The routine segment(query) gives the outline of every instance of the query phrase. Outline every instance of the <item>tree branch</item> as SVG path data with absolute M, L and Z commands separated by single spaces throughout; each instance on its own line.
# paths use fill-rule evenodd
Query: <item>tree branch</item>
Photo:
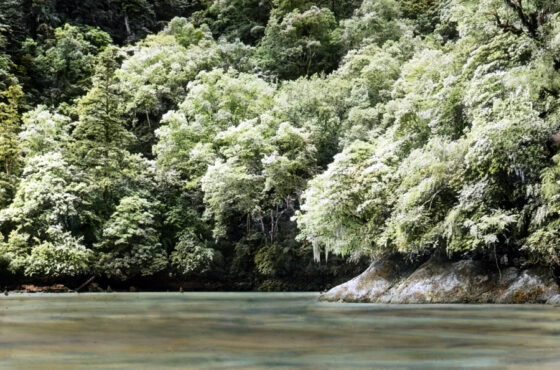
M 503 22 L 500 16 L 497 12 L 489 13 L 494 18 L 496 22 L 497 27 L 501 29 L 505 32 L 510 32 L 518 36 L 522 34 L 523 30 L 520 29 L 509 23 L 509 19 L 504 22 Z
M 534 13 L 527 15 L 524 10 L 522 0 L 518 0 L 514 2 L 513 0 L 504 0 L 507 6 L 511 8 L 516 12 L 522 23 L 527 29 L 531 37 L 537 38 L 537 32 L 539 24 L 538 19 L 537 13 Z

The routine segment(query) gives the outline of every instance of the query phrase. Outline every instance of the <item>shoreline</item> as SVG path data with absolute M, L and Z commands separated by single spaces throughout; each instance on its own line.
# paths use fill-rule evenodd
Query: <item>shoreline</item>
M 509 304 L 523 304 L 527 303 L 560 305 L 560 288 L 556 278 L 549 269 L 541 266 L 521 267 L 509 266 L 497 271 L 490 270 L 483 262 L 472 259 L 455 261 L 434 257 L 422 264 L 415 266 L 403 266 L 403 262 L 393 258 L 380 259 L 374 262 L 363 273 L 343 284 L 336 286 L 320 296 L 320 300 L 334 302 L 375 303 L 418 304 L 442 303 Z

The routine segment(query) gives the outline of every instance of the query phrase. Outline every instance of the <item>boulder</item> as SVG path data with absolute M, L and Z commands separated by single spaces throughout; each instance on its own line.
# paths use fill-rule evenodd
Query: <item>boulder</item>
M 379 301 L 386 303 L 456 303 L 469 301 L 469 297 L 474 297 L 479 292 L 475 292 L 487 283 L 489 278 L 475 261 L 467 260 L 460 261 L 453 263 L 446 263 L 436 258 L 432 258 L 381 296 Z
M 401 279 L 401 272 L 396 261 L 389 259 L 382 259 L 372 263 L 363 273 L 349 281 L 330 290 L 321 296 L 320 299 L 328 301 L 366 302 L 373 302 L 378 300 L 378 298 L 386 292 L 396 283 Z
M 497 303 L 547 303 L 560 293 L 560 290 L 556 281 L 548 269 L 544 268 L 531 268 L 520 271 L 516 271 L 516 276 L 501 282 L 501 294 L 497 295 L 494 301 Z
M 365 272 L 348 282 L 334 288 L 322 295 L 320 299 L 328 301 L 391 303 L 545 303 L 556 304 L 560 303 L 560 289 L 554 277 L 548 269 L 536 267 L 522 269 L 510 267 L 502 271 L 488 266 L 483 262 L 469 259 L 454 262 L 440 258 L 432 258 L 415 269 L 403 269 L 395 259 L 376 260 Z

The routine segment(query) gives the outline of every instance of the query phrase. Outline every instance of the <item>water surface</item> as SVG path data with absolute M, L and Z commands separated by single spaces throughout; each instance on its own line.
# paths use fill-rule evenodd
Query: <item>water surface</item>
M 480 368 L 560 368 L 560 308 L 534 305 L 507 306 L 485 305 L 392 305 L 319 303 L 315 293 L 276 294 L 260 293 L 112 293 L 108 294 L 16 295 L 0 298 L 0 368 L 32 369 L 121 368 L 274 368 Z

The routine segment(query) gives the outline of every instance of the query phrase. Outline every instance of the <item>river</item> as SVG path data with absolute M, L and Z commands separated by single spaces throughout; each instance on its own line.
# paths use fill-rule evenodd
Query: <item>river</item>
M 326 303 L 318 302 L 316 293 L 109 293 L 101 294 L 12 295 L 0 298 L 0 368 L 31 369 L 36 368 L 59 369 L 94 368 L 237 368 L 241 369 L 281 367 L 286 368 L 520 368 L 560 368 L 560 308 L 535 305 L 502 306 L 494 305 L 391 305 Z

